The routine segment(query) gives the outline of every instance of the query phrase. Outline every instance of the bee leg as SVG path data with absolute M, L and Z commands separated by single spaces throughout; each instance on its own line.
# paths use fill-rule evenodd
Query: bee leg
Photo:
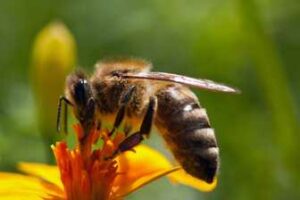
M 133 148 L 142 142 L 144 138 L 149 136 L 150 133 L 153 120 L 153 118 L 155 110 L 156 102 L 153 96 L 152 98 L 151 96 L 150 100 L 145 116 L 142 123 L 139 131 L 134 133 L 126 138 L 125 139 L 125 140 L 120 143 L 118 147 L 108 159 L 113 158 L 119 154 L 126 151 L 130 150 L 134 151 Z
M 129 136 L 128 135 L 131 131 L 132 130 L 132 126 L 128 124 L 125 124 L 124 129 L 125 136 Z
M 126 107 L 132 96 L 133 92 L 135 88 L 134 85 L 127 90 L 122 98 L 120 103 L 121 105 L 119 110 L 116 116 L 113 127 L 109 134 L 110 137 L 118 127 L 119 127 L 123 120 L 124 119 Z
M 68 130 L 67 129 L 68 115 L 67 111 L 68 112 L 67 106 L 69 105 L 73 106 L 72 104 L 66 97 L 62 96 L 59 99 L 58 109 L 57 114 L 57 121 L 56 126 L 57 132 L 60 132 L 61 130 L 61 115 L 62 103 L 64 103 L 64 131 L 67 135 Z

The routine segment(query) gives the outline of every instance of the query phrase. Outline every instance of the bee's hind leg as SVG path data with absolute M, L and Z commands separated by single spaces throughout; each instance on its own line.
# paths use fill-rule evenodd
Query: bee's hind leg
M 112 130 L 109 132 L 109 136 L 113 135 L 114 131 L 119 127 L 123 120 L 124 119 L 126 107 L 131 98 L 133 93 L 135 89 L 134 85 L 127 90 L 122 98 L 120 103 L 121 105 L 119 110 L 116 116 L 113 126 Z
M 147 110 L 143 120 L 139 131 L 132 134 L 126 138 L 120 143 L 118 147 L 113 153 L 110 157 L 106 158 L 108 159 L 113 158 L 119 154 L 126 151 L 130 150 L 135 151 L 132 149 L 143 141 L 144 137 L 148 137 L 150 133 L 153 120 L 153 119 L 155 112 L 156 101 L 154 97 L 151 97 L 149 102 Z

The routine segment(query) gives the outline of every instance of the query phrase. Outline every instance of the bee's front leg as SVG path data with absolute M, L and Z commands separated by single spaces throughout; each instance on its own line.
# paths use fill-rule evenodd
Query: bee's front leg
M 106 158 L 109 159 L 114 158 L 114 157 L 123 152 L 130 150 L 134 151 L 134 147 L 141 143 L 144 138 L 144 137 L 148 137 L 150 133 L 153 121 L 153 118 L 155 113 L 156 101 L 154 97 L 151 97 L 149 102 L 147 110 L 144 118 L 143 119 L 141 126 L 139 131 L 132 134 L 126 138 L 120 143 L 118 147 L 113 153 L 110 157 Z
M 121 100 L 120 104 L 120 108 L 116 116 L 112 130 L 109 132 L 109 136 L 113 135 L 114 131 L 119 127 L 123 120 L 124 119 L 126 107 L 128 103 L 131 99 L 133 93 L 135 89 L 134 85 L 125 92 Z
M 68 132 L 67 128 L 68 120 L 68 105 L 74 106 L 72 104 L 66 97 L 62 96 L 59 99 L 57 114 L 57 118 L 56 125 L 57 132 L 60 132 L 61 130 L 61 111 L 62 103 L 64 103 L 64 133 L 67 134 Z

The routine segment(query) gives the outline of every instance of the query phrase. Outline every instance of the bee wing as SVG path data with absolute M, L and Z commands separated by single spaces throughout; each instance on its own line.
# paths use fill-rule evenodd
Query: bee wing
M 121 74 L 121 76 L 125 78 L 138 79 L 145 79 L 162 81 L 178 83 L 192 87 L 214 91 L 229 93 L 240 93 L 240 91 L 231 87 L 227 86 L 223 84 L 217 83 L 210 80 L 193 78 L 181 75 L 174 74 L 161 72 L 145 72 L 147 73 L 141 72 L 143 73 L 137 73 L 133 74 L 127 73 L 129 74 Z

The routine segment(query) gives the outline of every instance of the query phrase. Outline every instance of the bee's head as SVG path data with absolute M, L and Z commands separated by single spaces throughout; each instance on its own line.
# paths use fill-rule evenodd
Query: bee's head
M 81 124 L 86 134 L 87 133 L 88 133 L 95 121 L 95 102 L 92 93 L 92 89 L 89 81 L 84 73 L 80 71 L 71 74 L 67 77 L 66 86 L 66 98 L 70 103 L 73 106 L 74 114 Z

